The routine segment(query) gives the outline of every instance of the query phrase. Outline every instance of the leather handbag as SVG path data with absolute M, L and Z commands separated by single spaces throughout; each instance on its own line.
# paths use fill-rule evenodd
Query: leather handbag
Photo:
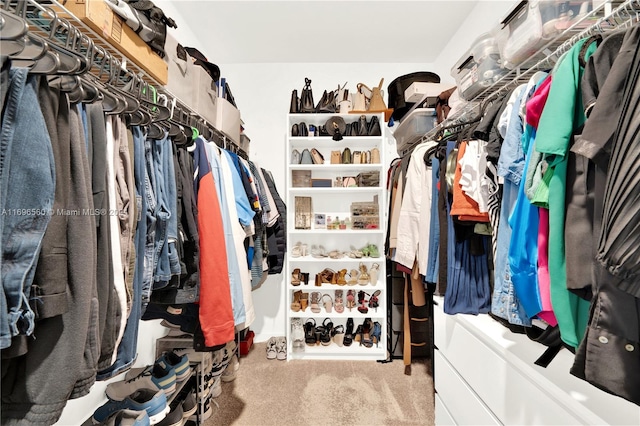
M 331 151 L 331 164 L 341 164 L 341 153 L 338 149 L 337 151 Z
M 367 108 L 366 103 L 366 98 L 360 83 L 357 87 L 357 91 L 353 94 L 352 99 L 353 106 L 351 112 L 366 112 Z
M 299 136 L 303 137 L 307 137 L 309 135 L 308 130 L 306 123 L 302 122 L 298 125 L 299 131 Z
M 358 123 L 358 127 L 357 136 L 367 136 L 368 134 L 368 126 L 367 122 L 366 117 L 365 115 L 361 115 L 357 123 Z
M 305 77 L 305 85 L 302 90 L 300 97 L 300 113 L 315 113 L 315 104 L 313 99 L 313 95 L 311 85 L 311 80 Z
M 298 124 L 294 124 L 292 125 L 291 136 L 294 137 L 299 136 L 299 126 Z
M 354 151 L 352 156 L 353 164 L 361 164 L 362 162 L 362 158 L 361 160 L 362 155 L 361 151 Z
M 374 164 L 380 164 L 381 160 L 380 156 L 380 152 L 378 148 L 373 148 L 371 151 L 371 163 Z
M 308 149 L 304 149 L 301 154 L 301 157 L 300 164 L 313 164 L 313 161 L 312 156 L 309 150 Z
M 298 92 L 297 89 L 293 89 L 291 97 L 290 110 L 289 112 L 292 114 L 298 113 L 299 112 L 300 104 L 300 100 L 298 96 Z
M 316 113 L 336 113 L 336 108 L 335 97 L 333 91 L 329 92 L 325 90 L 321 98 L 316 107 Z
M 347 114 L 353 109 L 351 97 L 349 91 L 344 89 L 339 90 L 337 99 L 339 112 L 341 114 Z
M 370 122 L 369 121 L 367 132 L 368 132 L 368 136 L 381 136 L 381 129 L 379 120 L 377 116 L 373 116 Z
M 292 152 L 291 159 L 291 164 L 300 164 L 301 160 L 301 156 L 300 152 L 296 149 L 295 148 Z
M 324 158 L 320 152 L 316 149 L 314 147 L 311 151 L 312 161 L 313 159 L 313 164 L 324 164 Z
M 342 155 L 342 164 L 352 164 L 352 157 L 350 149 L 347 147 L 343 150 Z

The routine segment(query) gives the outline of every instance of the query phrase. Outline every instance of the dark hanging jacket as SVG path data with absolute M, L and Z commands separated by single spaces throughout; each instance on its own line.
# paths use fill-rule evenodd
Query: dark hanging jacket
M 278 193 L 274 182 L 270 173 L 263 169 L 263 172 L 267 186 L 275 202 L 279 217 L 275 224 L 267 229 L 267 233 L 269 249 L 269 255 L 267 259 L 269 267 L 268 274 L 277 274 L 281 273 L 283 268 L 284 258 L 286 251 L 286 206 Z

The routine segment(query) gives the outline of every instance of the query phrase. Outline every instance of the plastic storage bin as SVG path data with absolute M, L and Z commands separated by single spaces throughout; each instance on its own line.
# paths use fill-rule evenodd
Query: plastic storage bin
M 526 62 L 529 58 L 532 62 L 536 60 L 533 56 L 536 52 L 557 35 L 572 25 L 580 18 L 589 12 L 592 8 L 592 1 L 588 0 L 561 1 L 557 0 L 533 0 L 531 1 L 522 1 L 515 6 L 502 22 L 502 27 L 496 35 L 499 48 L 504 67 L 511 68 L 518 66 L 526 67 L 534 64 Z
M 501 67 L 501 58 L 497 42 L 493 34 L 489 33 L 485 33 L 475 40 L 471 47 L 454 66 L 451 70 L 451 75 L 455 78 L 461 98 L 468 101 L 471 100 L 502 77 L 508 70 Z
M 429 131 L 434 128 L 437 123 L 436 109 L 432 108 L 417 108 L 405 116 L 393 134 L 396 140 L 398 149 L 417 140 Z

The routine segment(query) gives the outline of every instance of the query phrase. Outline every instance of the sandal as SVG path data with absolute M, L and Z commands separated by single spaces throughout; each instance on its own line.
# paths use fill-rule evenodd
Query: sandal
M 348 290 L 347 297 L 347 308 L 348 308 L 350 312 L 354 306 L 355 308 L 355 291 L 353 290 Z
M 376 347 L 378 347 L 378 343 L 380 342 L 381 336 L 381 325 L 380 323 L 376 321 L 373 325 L 373 330 L 371 333 L 371 338 L 372 342 L 376 344 Z
M 372 343 L 370 332 L 371 333 L 373 326 L 371 319 L 367 317 L 361 327 L 360 339 L 359 341 L 361 346 L 364 346 L 370 349 L 373 345 L 373 341 Z
M 300 300 L 302 293 L 303 292 L 299 290 L 293 292 L 293 300 L 291 304 L 291 310 L 295 312 L 299 312 L 301 309 L 301 305 Z
M 351 245 L 351 250 L 348 255 L 352 258 L 362 258 L 363 256 L 363 255 L 362 251 L 359 250 L 352 246 Z
M 370 280 L 370 277 L 367 271 L 367 269 L 366 265 L 361 262 L 359 266 L 360 272 L 360 274 L 358 278 L 358 284 L 361 285 L 365 285 L 369 284 Z
M 369 244 L 367 245 L 368 253 L 369 253 L 368 256 L 373 258 L 377 258 L 381 256 L 380 255 L 378 248 L 375 244 Z
M 353 268 L 349 274 L 349 279 L 347 282 L 348 285 L 356 285 L 358 282 L 359 272 L 356 270 L 354 269 Z
M 305 312 L 307 307 L 308 307 L 309 301 L 309 293 L 306 293 L 302 292 L 300 298 L 301 311 L 304 312 Z
M 295 268 L 292 273 L 292 277 L 291 284 L 294 286 L 299 286 L 301 282 L 300 277 L 301 279 L 301 273 L 299 268 Z
M 340 251 L 336 250 L 334 250 L 330 252 L 329 251 L 328 255 L 330 258 L 335 259 L 339 259 L 343 257 L 344 255 L 344 253 Z
M 300 257 L 306 256 L 307 254 L 307 245 L 300 242 L 299 242 L 292 248 L 291 253 L 291 257 L 295 258 Z
M 370 308 L 374 308 L 377 313 L 377 309 L 379 306 L 379 301 L 378 296 L 380 295 L 381 291 L 382 290 L 376 290 L 370 297 L 369 302 L 369 306 Z
M 306 320 L 304 325 L 305 339 L 305 343 L 310 346 L 315 346 L 317 342 L 315 330 L 316 328 L 316 322 L 312 317 Z
M 331 344 L 331 334 L 333 330 L 333 323 L 330 318 L 325 318 L 321 327 L 316 327 L 320 330 L 319 339 L 320 343 L 324 346 L 327 346 Z
M 343 342 L 344 346 L 348 346 L 347 347 L 351 346 L 352 342 L 353 342 L 354 338 L 353 332 L 354 322 L 353 318 L 348 318 L 346 325 L 345 336 L 344 334 Z
M 312 313 L 320 313 L 321 309 L 319 304 L 320 300 L 320 293 L 318 292 L 312 292 L 311 295 L 310 307 Z
M 291 334 L 292 346 L 295 350 L 295 348 L 300 348 L 304 347 L 305 336 L 304 331 L 304 327 L 301 318 L 292 318 L 291 323 L 291 327 L 292 329 Z
M 343 325 L 337 325 L 339 326 L 335 327 L 331 333 L 332 338 L 335 343 L 340 347 L 342 347 L 344 343 L 345 334 L 344 327 Z
M 364 314 L 368 314 L 368 309 L 366 305 L 367 300 L 365 299 L 365 295 L 369 295 L 363 291 L 359 291 L 358 294 L 358 302 L 360 305 L 357 309 L 360 313 Z
M 321 244 L 320 246 L 312 245 L 311 252 L 312 257 L 318 258 L 322 258 L 327 257 L 327 255 L 324 247 Z
M 347 273 L 347 271 L 346 269 L 342 269 L 337 273 L 336 284 L 339 285 L 346 285 L 347 283 L 345 277 Z
M 380 270 L 380 266 L 378 263 L 374 263 L 369 270 L 370 281 L 372 285 L 376 285 L 378 281 L 378 275 Z
M 322 299 L 322 303 L 325 309 L 326 313 L 331 313 L 332 311 L 333 304 L 333 300 L 329 294 L 323 294 Z M 327 302 L 324 297 L 328 297 L 329 299 Z
M 338 313 L 343 313 L 344 311 L 343 296 L 343 290 L 335 290 L 334 300 L 334 304 L 335 312 Z

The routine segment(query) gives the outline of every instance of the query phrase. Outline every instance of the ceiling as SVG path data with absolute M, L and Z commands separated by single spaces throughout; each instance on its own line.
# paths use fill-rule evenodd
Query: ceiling
M 433 63 L 479 0 L 467 1 L 450 0 L 446 1 L 427 0 L 415 1 L 378 1 L 374 0 L 346 1 L 329 0 L 319 1 L 259 1 L 181 0 L 174 2 L 175 10 L 180 16 L 172 16 L 179 25 L 187 25 L 197 41 L 208 46 L 209 55 L 215 56 L 216 63 Z

